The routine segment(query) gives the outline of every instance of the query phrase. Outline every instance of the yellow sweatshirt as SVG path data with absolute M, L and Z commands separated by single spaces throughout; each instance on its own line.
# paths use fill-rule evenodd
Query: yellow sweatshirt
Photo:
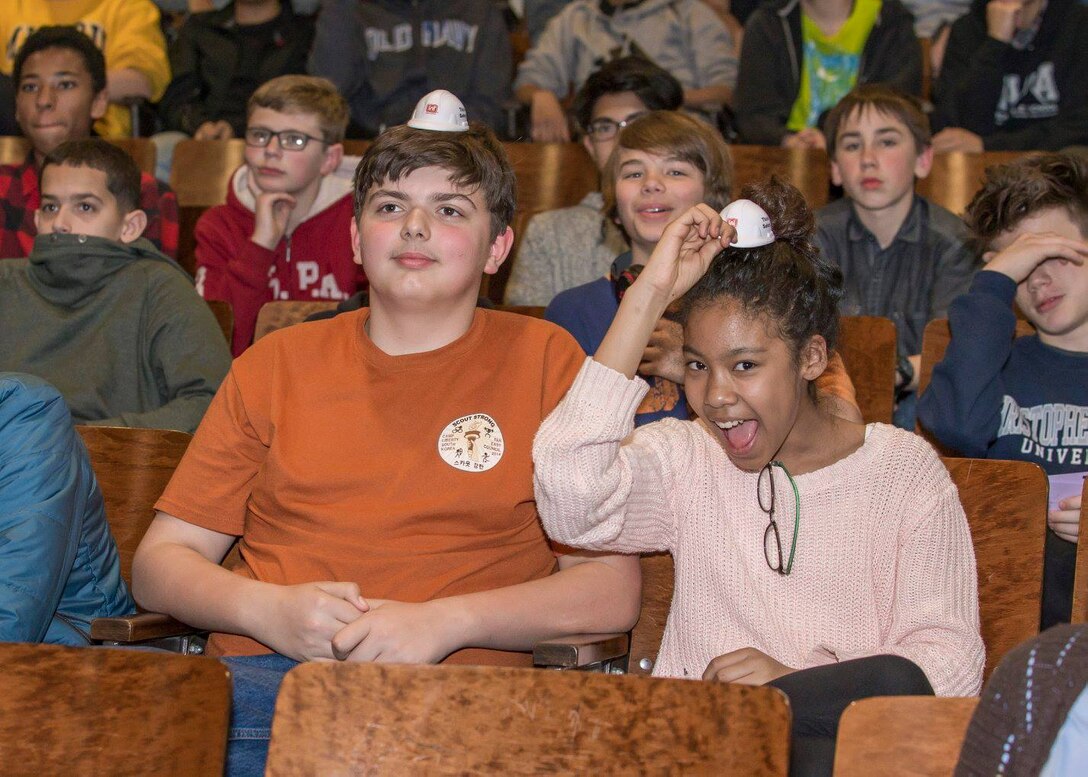
M 161 31 L 159 11 L 150 0 L 0 0 L 0 40 L 4 44 L 0 56 L 0 72 L 11 75 L 15 55 L 28 36 L 40 27 L 52 25 L 73 25 L 89 36 L 104 53 L 108 72 L 132 67 L 144 74 L 151 82 L 153 102 L 161 98 L 170 80 L 170 71 L 165 41 Z M 98 134 L 104 137 L 120 137 L 130 134 L 129 110 L 126 106 L 111 104 L 105 117 L 94 125 Z

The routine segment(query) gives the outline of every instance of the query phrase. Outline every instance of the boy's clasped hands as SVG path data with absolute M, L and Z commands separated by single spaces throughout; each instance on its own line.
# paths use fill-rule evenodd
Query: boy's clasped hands
M 459 621 L 456 617 L 446 617 L 454 612 L 450 599 L 416 603 L 363 598 L 357 584 L 325 581 L 287 586 L 275 586 L 270 606 L 260 619 L 262 633 L 257 638 L 280 653 L 299 661 L 318 660 L 374 661 L 406 663 L 436 663 L 461 645 L 451 626 Z

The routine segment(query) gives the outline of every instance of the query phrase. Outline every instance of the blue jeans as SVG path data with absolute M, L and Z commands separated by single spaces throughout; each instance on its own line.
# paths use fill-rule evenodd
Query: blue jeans
M 231 656 L 220 659 L 232 672 L 232 710 L 228 738 L 225 774 L 229 777 L 260 777 L 264 774 L 268 751 L 275 702 L 284 674 L 299 663 L 289 658 L 274 653 L 254 656 Z

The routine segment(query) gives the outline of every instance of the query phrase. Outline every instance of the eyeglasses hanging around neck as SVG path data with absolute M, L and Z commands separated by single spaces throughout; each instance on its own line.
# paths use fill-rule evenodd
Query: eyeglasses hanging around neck
M 772 459 L 760 472 L 757 478 L 757 501 L 760 507 L 768 516 L 768 524 L 764 533 L 763 544 L 766 563 L 771 570 L 785 576 L 791 573 L 794 561 L 799 531 L 800 511 L 799 493 L 794 480 L 782 462 Z M 794 528 L 788 559 L 784 565 L 779 528 L 775 518 L 776 501 L 773 471 L 775 467 L 781 468 L 792 488 L 795 502 Z

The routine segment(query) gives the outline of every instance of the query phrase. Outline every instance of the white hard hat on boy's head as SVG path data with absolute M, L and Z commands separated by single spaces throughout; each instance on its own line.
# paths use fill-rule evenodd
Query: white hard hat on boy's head
M 731 247 L 746 248 L 752 248 L 768 245 L 774 241 L 775 237 L 768 214 L 755 202 L 745 199 L 738 199 L 728 204 L 720 213 L 724 221 L 734 227 L 737 232 L 737 239 L 731 243 Z
M 455 132 L 467 131 L 469 127 L 465 106 L 456 96 L 447 90 L 439 89 L 429 93 L 419 100 L 414 110 L 412 117 L 407 123 L 409 127 L 436 131 Z

